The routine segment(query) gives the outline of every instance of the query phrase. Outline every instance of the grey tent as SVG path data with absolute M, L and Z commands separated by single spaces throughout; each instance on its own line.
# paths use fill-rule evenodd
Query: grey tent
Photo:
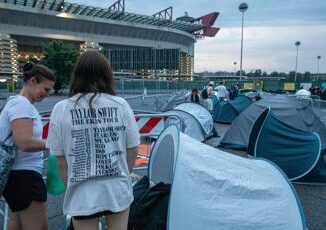
M 148 175 L 149 179 L 155 183 L 163 182 L 167 184 L 172 184 L 174 163 L 176 162 L 175 160 L 176 154 L 179 149 L 179 132 L 178 127 L 172 124 L 163 131 L 155 142 L 150 154 L 148 169 Z
M 181 120 L 181 131 L 186 134 L 200 141 L 203 141 L 215 134 L 214 123 L 211 115 L 209 111 L 204 107 L 198 104 L 194 103 L 184 103 L 179 105 L 172 110 L 166 112 L 166 114 L 178 116 Z
M 179 132 L 177 126 L 171 125 L 164 130 L 156 141 L 152 150 L 149 165 L 149 178 L 157 183 L 162 181 L 167 183 L 172 182 L 172 188 L 170 194 L 168 217 L 168 229 L 173 230 L 185 229 L 189 230 L 205 229 L 203 230 L 218 229 L 223 225 L 223 229 L 306 229 L 305 217 L 295 190 L 280 169 L 270 162 L 263 160 L 247 159 L 227 153 L 199 142 L 192 138 Z
M 239 95 L 239 96 L 234 99 L 235 100 L 227 101 L 217 101 L 214 105 L 212 113 L 213 113 L 213 118 L 214 122 L 227 123 L 232 123 L 235 118 L 243 111 L 248 107 L 250 106 L 252 102 L 251 98 L 243 95 Z
M 319 119 L 313 112 L 311 108 L 298 100 L 284 95 L 274 95 L 263 99 L 253 104 L 244 111 L 232 124 L 230 128 L 226 133 L 220 143 L 220 147 L 239 149 L 247 149 L 248 153 L 257 157 L 261 157 L 266 158 L 278 164 L 289 177 L 290 179 L 310 183 L 326 183 L 326 164 L 322 155 L 325 153 L 326 129 Z
M 186 94 L 183 92 L 179 92 L 167 98 L 164 98 L 161 102 L 160 98 L 158 102 L 158 107 L 161 112 L 163 112 L 171 110 L 178 105 L 185 102 L 186 98 Z

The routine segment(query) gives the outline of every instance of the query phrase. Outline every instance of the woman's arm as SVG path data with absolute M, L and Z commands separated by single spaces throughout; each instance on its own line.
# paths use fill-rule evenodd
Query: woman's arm
M 137 156 L 138 152 L 138 146 L 134 146 L 136 147 L 128 148 L 127 151 L 127 161 L 128 165 L 129 173 L 131 173 L 133 169 Z
M 67 172 L 68 166 L 66 161 L 65 156 L 57 156 L 57 162 L 60 176 L 65 185 L 66 187 L 67 185 Z
M 45 146 L 45 141 L 37 138 L 33 137 L 33 123 L 32 119 L 26 118 L 20 118 L 12 121 L 11 124 L 13 136 L 15 143 L 21 151 L 26 152 L 31 152 L 42 151 L 46 149 Z

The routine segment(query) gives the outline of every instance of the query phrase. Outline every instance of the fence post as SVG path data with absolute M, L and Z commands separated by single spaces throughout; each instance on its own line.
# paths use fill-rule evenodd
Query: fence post
M 123 98 L 124 96 L 124 80 L 122 76 L 120 78 L 120 84 L 121 90 L 122 92 L 121 93 Z

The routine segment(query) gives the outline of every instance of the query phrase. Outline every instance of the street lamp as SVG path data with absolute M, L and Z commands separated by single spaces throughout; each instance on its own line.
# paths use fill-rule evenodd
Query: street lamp
M 295 71 L 295 79 L 294 79 L 296 83 L 297 77 L 297 72 L 298 58 L 298 49 L 301 44 L 301 42 L 300 41 L 296 41 L 295 43 L 296 49 L 296 56 Z
M 321 56 L 317 56 L 317 81 L 318 83 L 319 71 L 319 62 L 321 58 Z
M 246 3 L 241 3 L 239 6 L 239 11 L 242 12 L 242 21 L 241 38 L 241 47 L 240 64 L 240 80 L 242 80 L 242 65 L 243 49 L 243 34 L 244 18 L 244 13 L 248 8 L 248 4 Z
M 237 62 L 233 62 L 234 68 L 234 76 L 236 76 L 236 66 Z

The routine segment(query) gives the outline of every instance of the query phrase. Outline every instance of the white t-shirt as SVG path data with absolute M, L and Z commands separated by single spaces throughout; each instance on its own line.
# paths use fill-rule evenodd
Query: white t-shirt
M 220 85 L 216 87 L 217 91 L 218 91 L 219 97 L 226 98 L 227 98 L 228 92 L 225 86 L 224 85 Z
M 0 140 L 3 142 L 8 136 L 12 131 L 11 122 L 17 119 L 24 118 L 28 118 L 32 119 L 33 127 L 33 137 L 40 139 L 42 139 L 42 131 L 43 127 L 40 115 L 35 107 L 28 99 L 20 95 L 11 97 L 3 109 L 0 115 Z M 14 164 L 11 170 L 32 170 L 38 172 L 42 175 L 43 165 L 43 151 L 35 152 L 23 152 L 19 149 L 17 149 Z M 13 138 L 9 138 L 5 144 L 10 145 L 13 143 Z
M 68 167 L 68 178 L 67 189 L 64 201 L 63 210 L 64 214 L 73 216 L 88 215 L 107 210 L 114 212 L 118 212 L 127 209 L 133 200 L 133 191 L 127 163 L 127 148 L 136 147 L 140 142 L 140 138 L 136 121 L 132 110 L 127 102 L 122 98 L 105 94 L 100 94 L 95 97 L 92 103 L 92 111 L 89 107 L 89 98 L 94 94 L 87 94 L 76 103 L 77 95 L 56 104 L 51 115 L 49 133 L 46 145 L 54 155 L 64 155 L 67 161 Z
M 211 97 L 213 92 L 213 87 L 212 86 L 208 86 L 207 89 L 208 98 L 209 97 Z

